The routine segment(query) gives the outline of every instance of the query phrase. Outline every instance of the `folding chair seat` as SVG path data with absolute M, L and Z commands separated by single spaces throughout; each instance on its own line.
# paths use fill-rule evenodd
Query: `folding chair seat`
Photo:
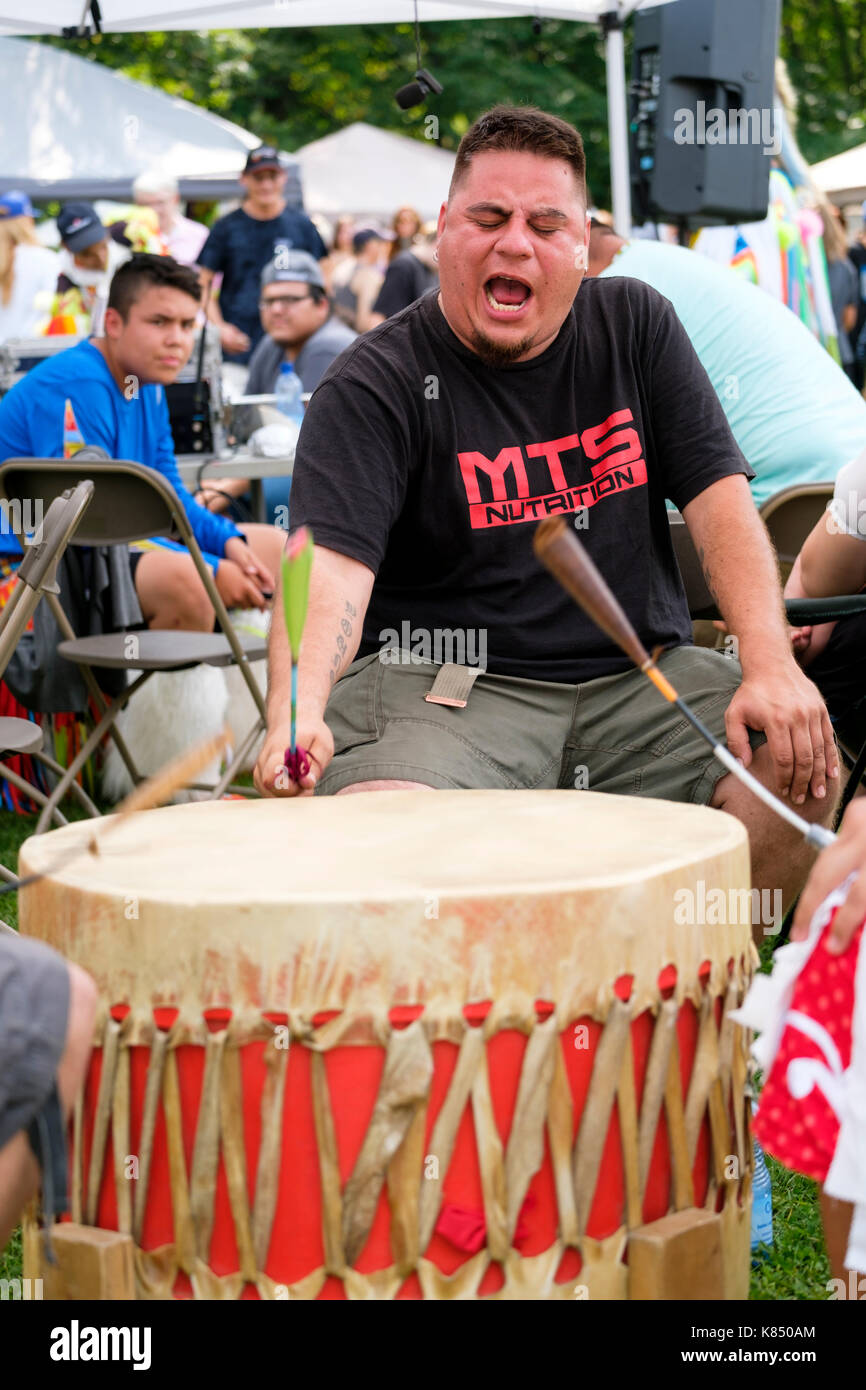
M 2 716 L 0 720 L 0 756 L 15 755 L 30 755 L 42 748 L 43 736 L 41 727 L 33 722 L 16 717 Z
M 259 714 L 215 788 L 189 784 L 215 798 L 222 795 L 266 724 L 266 702 L 249 664 L 266 656 L 266 641 L 236 633 L 176 493 L 161 474 L 136 462 L 77 456 L 68 460 L 10 459 L 0 466 L 0 494 L 12 503 L 34 498 L 46 505 L 65 488 L 85 478 L 93 481 L 94 493 L 87 517 L 75 536 L 74 545 L 97 547 L 125 544 L 153 537 L 166 537 L 180 542 L 188 549 L 216 616 L 221 633 L 147 630 L 78 637 L 55 593 L 47 597 L 63 638 L 57 652 L 77 666 L 98 712 L 94 727 L 52 793 L 37 822 L 36 834 L 46 828 L 53 806 L 59 804 L 80 769 L 106 736 L 112 737 L 135 785 L 142 779 L 115 721 L 134 693 L 157 671 L 175 671 L 201 664 L 239 667 Z M 140 672 L 115 698 L 102 692 L 94 671 L 115 669 Z M 237 788 L 247 795 L 253 794 L 250 788 Z

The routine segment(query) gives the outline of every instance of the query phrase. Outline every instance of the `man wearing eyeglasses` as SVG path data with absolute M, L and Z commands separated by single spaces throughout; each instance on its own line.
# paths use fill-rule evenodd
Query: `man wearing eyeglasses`
M 263 333 L 258 307 L 260 274 L 265 265 L 275 258 L 279 261 L 293 250 L 306 250 L 317 262 L 326 256 L 326 249 L 312 222 L 301 212 L 287 208 L 284 193 L 287 175 L 276 148 L 262 145 L 249 153 L 240 181 L 247 192 L 241 207 L 216 221 L 198 259 L 205 294 L 217 272 L 223 275 L 219 301 L 209 300 L 208 315 L 218 326 L 225 359 L 245 363 Z
M 320 379 L 333 360 L 356 339 L 358 335 L 333 314 L 320 267 L 310 254 L 303 251 L 288 251 L 277 261 L 270 262 L 262 272 L 259 308 L 264 335 L 252 353 L 246 391 L 248 395 L 273 393 L 281 365 L 286 359 L 292 363 L 306 393 L 314 390 Z

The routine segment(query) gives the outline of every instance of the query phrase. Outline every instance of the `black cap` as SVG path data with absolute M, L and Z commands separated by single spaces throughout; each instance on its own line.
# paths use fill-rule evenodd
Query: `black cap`
M 63 243 L 72 253 L 77 253 L 105 239 L 108 234 L 91 203 L 74 202 L 65 205 L 57 216 L 57 228 Z
M 251 150 L 248 154 L 243 173 L 254 172 L 261 169 L 277 169 L 281 171 L 284 167 L 278 151 L 274 146 L 263 145 Z

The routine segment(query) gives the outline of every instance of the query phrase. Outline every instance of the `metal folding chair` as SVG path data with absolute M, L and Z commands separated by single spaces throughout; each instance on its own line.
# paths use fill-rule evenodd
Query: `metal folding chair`
M 83 481 L 53 500 L 31 544 L 27 546 L 16 576 L 17 581 L 8 602 L 0 615 L 0 679 L 4 674 L 11 656 L 42 598 L 58 591 L 56 573 L 59 562 L 81 522 L 93 496 L 93 482 Z M 43 729 L 35 722 L 21 718 L 0 716 L 0 758 L 19 755 L 28 755 L 49 769 L 55 777 L 63 777 L 64 769 L 43 750 Z M 23 792 L 40 807 L 46 806 L 49 798 L 3 762 L 0 772 L 5 780 Z M 76 781 L 70 788 L 88 815 L 97 816 L 101 813 Z M 14 873 L 0 864 L 0 878 L 13 883 L 19 881 Z M 63 825 L 67 820 L 56 806 L 51 815 L 56 824 Z
M 0 496 L 20 505 L 26 499 L 40 499 L 45 507 L 67 487 L 86 478 L 93 481 L 94 495 L 84 524 L 80 526 L 73 543 L 78 546 L 111 546 L 160 536 L 177 540 L 187 548 L 212 605 L 221 633 L 178 631 L 123 632 L 78 638 L 55 594 L 46 594 L 64 640 L 58 644 L 59 653 L 78 667 L 99 715 L 88 737 L 51 794 L 37 821 L 36 834 L 46 829 L 52 812 L 67 793 L 81 767 L 107 735 L 113 739 L 134 783 L 143 780 L 116 724 L 117 717 L 139 688 L 156 672 L 179 670 L 202 663 L 217 666 L 238 665 L 259 714 L 215 787 L 190 782 L 189 786 L 215 799 L 224 793 L 266 724 L 265 700 L 250 665 L 266 656 L 266 642 L 236 633 L 177 496 L 167 481 L 157 472 L 133 461 L 88 459 L 77 464 L 74 456 L 71 460 L 11 459 L 0 465 Z M 100 689 L 93 671 L 101 669 L 137 670 L 141 673 L 113 699 Z M 235 790 L 252 796 L 251 788 L 242 787 Z

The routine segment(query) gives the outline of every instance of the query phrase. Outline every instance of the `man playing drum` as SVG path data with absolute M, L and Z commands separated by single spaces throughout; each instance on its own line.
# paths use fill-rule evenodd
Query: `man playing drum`
M 720 403 L 668 301 L 634 279 L 584 280 L 589 234 L 582 141 L 572 126 L 539 110 L 499 107 L 482 116 L 460 142 L 448 201 L 438 217 L 440 287 L 358 340 L 331 366 L 309 405 L 297 453 L 292 490 L 292 526 L 310 525 L 316 546 L 298 687 L 298 742 L 312 754 L 311 773 L 295 785 L 281 768 L 289 736 L 290 660 L 283 623 L 272 624 L 268 734 L 257 768 L 257 786 L 266 793 L 337 793 L 385 788 L 582 788 L 710 804 L 739 816 L 749 830 L 755 886 L 797 892 L 812 856 L 796 835 L 715 762 L 709 749 L 538 565 L 530 545 L 537 522 L 548 514 L 567 514 L 646 645 L 668 647 L 660 663 L 685 699 L 758 777 L 815 821 L 830 823 L 839 790 L 837 750 L 821 696 L 793 660 L 773 554 L 749 493 L 750 469 L 729 431 Z M 670 540 L 665 498 L 683 512 L 720 610 L 739 639 L 739 659 L 692 646 L 689 615 Z M 443 662 L 452 681 L 441 704 L 433 687 Z

